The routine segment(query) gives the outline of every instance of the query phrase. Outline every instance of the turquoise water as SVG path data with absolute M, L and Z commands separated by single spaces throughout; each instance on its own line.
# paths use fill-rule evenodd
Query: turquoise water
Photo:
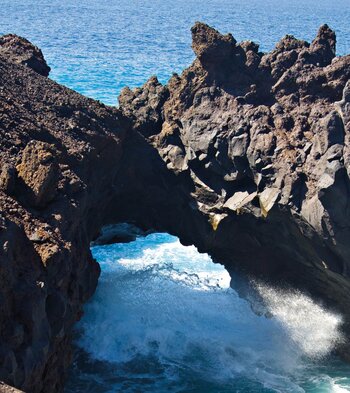
M 2 0 L 0 14 L 0 34 L 12 32 L 25 36 L 41 47 L 52 69 L 51 77 L 82 93 L 113 105 L 117 103 L 117 97 L 122 87 L 126 85 L 132 87 L 141 85 L 153 74 L 157 74 L 162 82 L 166 82 L 174 71 L 179 72 L 192 61 L 190 28 L 197 19 L 210 24 L 224 32 L 232 32 L 237 40 L 251 39 L 261 44 L 261 50 L 270 50 L 281 37 L 288 33 L 293 34 L 300 38 L 312 40 L 320 24 L 327 23 L 336 30 L 338 37 L 338 50 L 340 54 L 350 53 L 350 34 L 349 30 L 350 10 L 350 0 L 171 0 L 26 0 Z
M 155 392 L 220 393 L 249 392 L 313 393 L 350 392 L 350 368 L 330 356 L 331 350 L 341 338 L 339 331 L 342 317 L 328 313 L 303 295 L 295 293 L 281 293 L 261 285 L 257 288 L 267 304 L 269 318 L 259 317 L 229 287 L 229 276 L 220 265 L 214 265 L 207 256 L 198 254 L 195 249 L 182 247 L 176 239 L 168 235 L 154 234 L 128 244 L 119 244 L 91 249 L 102 266 L 102 275 L 95 297 L 85 306 L 85 316 L 77 326 L 75 359 L 67 386 L 66 392 Z M 26 37 L 41 48 L 52 70 L 52 78 L 84 94 L 115 106 L 119 92 L 126 85 L 134 87 L 142 84 L 155 73 L 164 84 L 174 72 L 180 72 L 193 61 L 189 28 L 199 19 L 224 32 L 232 32 L 237 40 L 251 39 L 259 43 L 264 51 L 271 50 L 279 39 L 287 33 L 311 41 L 322 23 L 327 23 L 337 31 L 339 55 L 350 53 L 350 0 L 195 0 L 80 0 L 2 0 L 0 15 L 0 34 L 15 33 Z
M 234 290 L 230 288 L 230 278 L 223 266 L 213 263 L 207 255 L 199 254 L 194 247 L 183 247 L 177 238 L 164 234 L 152 234 L 127 244 L 118 244 L 92 247 L 93 256 L 101 263 L 102 275 L 95 297 L 85 306 L 85 316 L 77 325 L 75 359 L 65 393 L 86 392 L 92 393 L 99 392 L 161 392 L 224 393 L 245 392 L 268 393 L 272 392 L 295 393 L 337 393 L 350 391 L 350 367 L 333 358 L 330 354 L 332 348 L 341 338 L 340 330 L 341 318 L 325 310 L 300 293 L 285 293 L 258 284 L 258 289 L 266 304 L 266 309 L 260 310 L 270 317 L 256 315 L 246 301 L 239 298 Z

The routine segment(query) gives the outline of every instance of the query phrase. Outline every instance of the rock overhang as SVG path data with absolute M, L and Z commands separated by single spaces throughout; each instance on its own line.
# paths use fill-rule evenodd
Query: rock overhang
M 349 189 L 349 98 L 350 56 L 335 57 L 335 36 L 328 26 L 322 26 L 311 44 L 286 35 L 271 53 L 260 53 L 257 45 L 251 42 L 237 43 L 232 35 L 224 35 L 204 24 L 197 23 L 192 30 L 193 48 L 198 58 L 181 76 L 175 75 L 165 87 L 153 76 L 142 88 L 132 91 L 127 89 L 120 95 L 120 109 L 110 108 L 71 91 L 46 78 L 48 71 L 40 51 L 22 38 L 8 36 L 0 40 L 0 106 L 2 121 L 0 192 L 1 204 L 1 293 L 4 309 L 0 322 L 4 341 L 0 378 L 25 390 L 44 391 L 61 390 L 60 374 L 69 364 L 69 338 L 74 321 L 81 315 L 83 302 L 87 300 L 96 287 L 99 269 L 89 250 L 89 244 L 103 225 L 132 220 L 144 228 L 166 231 L 179 236 L 183 243 L 192 244 L 224 264 L 232 275 L 237 272 L 256 277 L 274 284 L 289 285 L 310 293 L 312 297 L 343 314 L 345 319 L 344 331 L 350 334 L 348 306 L 350 298 L 348 201 Z M 34 56 L 41 66 L 37 69 L 26 59 Z M 23 90 L 25 84 L 32 88 Z

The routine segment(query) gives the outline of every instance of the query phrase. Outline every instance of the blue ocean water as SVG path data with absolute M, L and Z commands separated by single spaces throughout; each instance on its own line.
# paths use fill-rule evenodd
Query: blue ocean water
M 154 234 L 131 243 L 92 248 L 93 254 L 101 264 L 102 275 L 95 297 L 86 305 L 84 317 L 77 327 L 76 356 L 67 386 L 66 392 L 135 392 L 232 393 L 240 392 L 323 393 L 350 392 L 350 367 L 331 357 L 331 350 L 341 338 L 339 331 L 341 317 L 327 312 L 299 293 L 278 293 L 272 288 L 258 287 L 269 306 L 268 314 L 273 318 L 257 317 L 251 309 L 229 286 L 229 277 L 221 265 L 214 265 L 207 256 L 198 254 L 195 249 L 182 247 L 176 239 L 164 234 Z M 256 41 L 264 51 L 271 50 L 279 39 L 287 33 L 311 42 L 321 24 L 327 23 L 337 32 L 339 55 L 350 53 L 350 0 L 127 0 L 2 0 L 0 15 L 0 34 L 13 33 L 24 36 L 40 47 L 52 69 L 51 77 L 73 89 L 107 104 L 116 105 L 119 92 L 124 86 L 135 87 L 141 85 L 152 75 L 157 75 L 164 84 L 174 72 L 180 72 L 193 61 L 190 28 L 197 20 L 206 22 L 224 33 L 231 32 L 238 41 L 248 39 Z
M 52 69 L 51 77 L 61 83 L 91 97 L 101 100 L 105 103 L 115 105 L 121 88 L 127 85 L 133 87 L 141 85 L 152 75 L 158 75 L 161 82 L 166 82 L 173 72 L 180 72 L 193 61 L 191 42 L 190 27 L 198 20 L 206 22 L 223 32 L 231 32 L 237 40 L 251 39 L 259 43 L 264 51 L 270 50 L 281 37 L 288 33 L 309 41 L 313 39 L 320 24 L 327 23 L 336 30 L 338 38 L 338 54 L 350 53 L 350 34 L 349 30 L 350 10 L 350 0 L 166 0 L 2 0 L 0 15 L 0 34 L 12 32 L 26 37 L 41 47 Z
M 92 247 L 93 256 L 101 263 L 102 275 L 95 295 L 85 308 L 85 315 L 77 325 L 75 359 L 65 393 L 85 392 L 90 393 L 135 392 L 230 393 L 242 392 L 269 393 L 275 392 L 290 393 L 339 393 L 350 392 L 350 366 L 343 364 L 330 355 L 332 348 L 342 339 L 340 331 L 341 317 L 323 309 L 304 295 L 296 292 L 282 292 L 261 284 L 256 287 L 268 306 L 260 311 L 269 317 L 259 316 L 253 312 L 247 301 L 240 299 L 235 291 L 230 288 L 230 278 L 223 266 L 213 263 L 209 256 L 201 254 L 193 247 L 182 246 L 176 237 L 165 234 L 152 234 L 130 243 Z

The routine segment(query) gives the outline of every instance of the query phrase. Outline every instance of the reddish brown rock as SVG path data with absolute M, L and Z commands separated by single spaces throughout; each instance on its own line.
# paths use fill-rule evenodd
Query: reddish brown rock
M 350 213 L 348 202 L 350 197 L 349 104 L 350 56 L 334 57 L 335 35 L 328 27 L 322 27 L 311 45 L 290 36 L 285 37 L 271 53 L 261 54 L 256 44 L 249 42 L 238 44 L 231 35 L 224 35 L 204 24 L 197 23 L 192 30 L 194 50 L 198 57 L 181 75 L 174 75 L 165 87 L 152 77 L 142 88 L 122 91 L 119 109 L 109 107 L 80 95 L 31 70 L 10 51 L 0 49 L 0 276 L 0 380 L 29 392 L 57 392 L 62 390 L 65 372 L 71 360 L 70 340 L 74 322 L 82 316 L 82 304 L 94 293 L 99 273 L 98 264 L 92 258 L 89 247 L 104 225 L 131 221 L 143 229 L 165 231 L 179 236 L 183 244 L 195 244 L 201 252 L 206 252 L 229 270 L 234 287 L 236 274 L 255 278 L 279 286 L 297 288 L 344 317 L 343 332 L 350 339 Z M 336 350 L 343 355 L 350 352 L 348 341 Z
M 176 174 L 176 180 L 188 195 L 187 204 L 192 208 L 165 218 L 159 213 L 156 221 L 161 229 L 177 234 L 185 244 L 196 244 L 200 251 L 207 252 L 216 260 L 224 263 L 233 276 L 237 272 L 260 278 L 273 284 L 296 287 L 344 316 L 344 330 L 350 338 L 350 315 L 348 309 L 350 298 L 349 264 L 350 214 L 348 203 L 350 196 L 349 167 L 349 100 L 350 56 L 335 57 L 335 33 L 326 25 L 321 27 L 314 41 L 310 44 L 290 36 L 285 36 L 271 53 L 261 54 L 254 43 L 244 42 L 238 45 L 231 35 L 224 35 L 204 24 L 197 23 L 192 30 L 193 48 L 198 59 L 180 76 L 175 76 L 168 82 L 168 97 L 159 113 L 162 119 L 162 126 L 158 135 L 153 135 L 148 139 L 157 150 L 167 168 Z M 132 107 L 122 100 L 121 109 L 125 114 Z M 344 355 L 349 350 L 348 343 L 338 350 Z M 145 176 L 143 168 L 139 168 L 140 179 Z M 142 185 L 134 190 L 142 195 Z M 152 123 L 146 121 L 143 125 L 143 130 Z M 147 98 L 143 97 L 144 107 L 147 108 Z M 131 161 L 130 166 L 138 166 L 136 161 Z M 179 204 L 186 206 L 185 197 Z
M 200 62 L 205 66 L 211 64 L 218 66 L 224 61 L 233 57 L 236 51 L 236 41 L 231 34 L 222 35 L 216 30 L 198 21 L 191 29 L 192 35 L 192 48 Z
M 320 28 L 316 37 L 312 43 L 311 42 L 310 49 L 311 57 L 316 64 L 323 66 L 329 65 L 332 61 L 336 54 L 336 37 L 335 32 L 330 29 L 328 25 L 324 25 L 320 27 Z
M 32 204 L 38 207 L 43 207 L 56 196 L 58 189 L 58 183 L 60 175 L 58 161 L 58 152 L 55 150 L 53 145 L 38 141 L 30 141 L 23 151 L 21 161 L 17 167 L 18 177 L 23 180 L 30 194 L 29 197 Z
M 25 65 L 32 69 L 36 72 L 44 76 L 49 76 L 50 68 L 47 64 L 42 53 L 42 51 L 27 40 L 14 34 L 4 35 L 5 36 L 0 37 L 0 53 L 2 54 L 12 61 L 12 62 Z

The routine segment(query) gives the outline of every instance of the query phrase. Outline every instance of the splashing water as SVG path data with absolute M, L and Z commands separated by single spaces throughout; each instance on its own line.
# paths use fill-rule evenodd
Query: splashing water
M 267 306 L 268 310 L 273 317 L 280 322 L 289 337 L 304 354 L 313 358 L 319 358 L 330 352 L 336 345 L 342 341 L 342 336 L 339 331 L 339 327 L 342 322 L 340 316 L 329 313 L 316 304 L 308 297 L 297 291 L 294 292 L 277 290 L 262 284 L 257 284 L 256 288 Z
M 302 293 L 278 290 L 256 283 L 256 288 L 272 318 L 260 317 L 253 313 L 249 304 L 240 298 L 230 286 L 230 278 L 223 266 L 213 263 L 209 256 L 198 253 L 195 247 L 183 247 L 176 238 L 166 234 L 153 234 L 127 244 L 118 244 L 92 247 L 93 256 L 101 263 L 102 274 L 96 294 L 85 308 L 85 315 L 78 325 L 76 360 L 72 369 L 66 392 L 191 392 L 195 393 L 242 392 L 321 393 L 350 391 L 350 367 L 329 356 L 330 351 L 342 338 L 340 332 L 341 318 L 323 309 Z

